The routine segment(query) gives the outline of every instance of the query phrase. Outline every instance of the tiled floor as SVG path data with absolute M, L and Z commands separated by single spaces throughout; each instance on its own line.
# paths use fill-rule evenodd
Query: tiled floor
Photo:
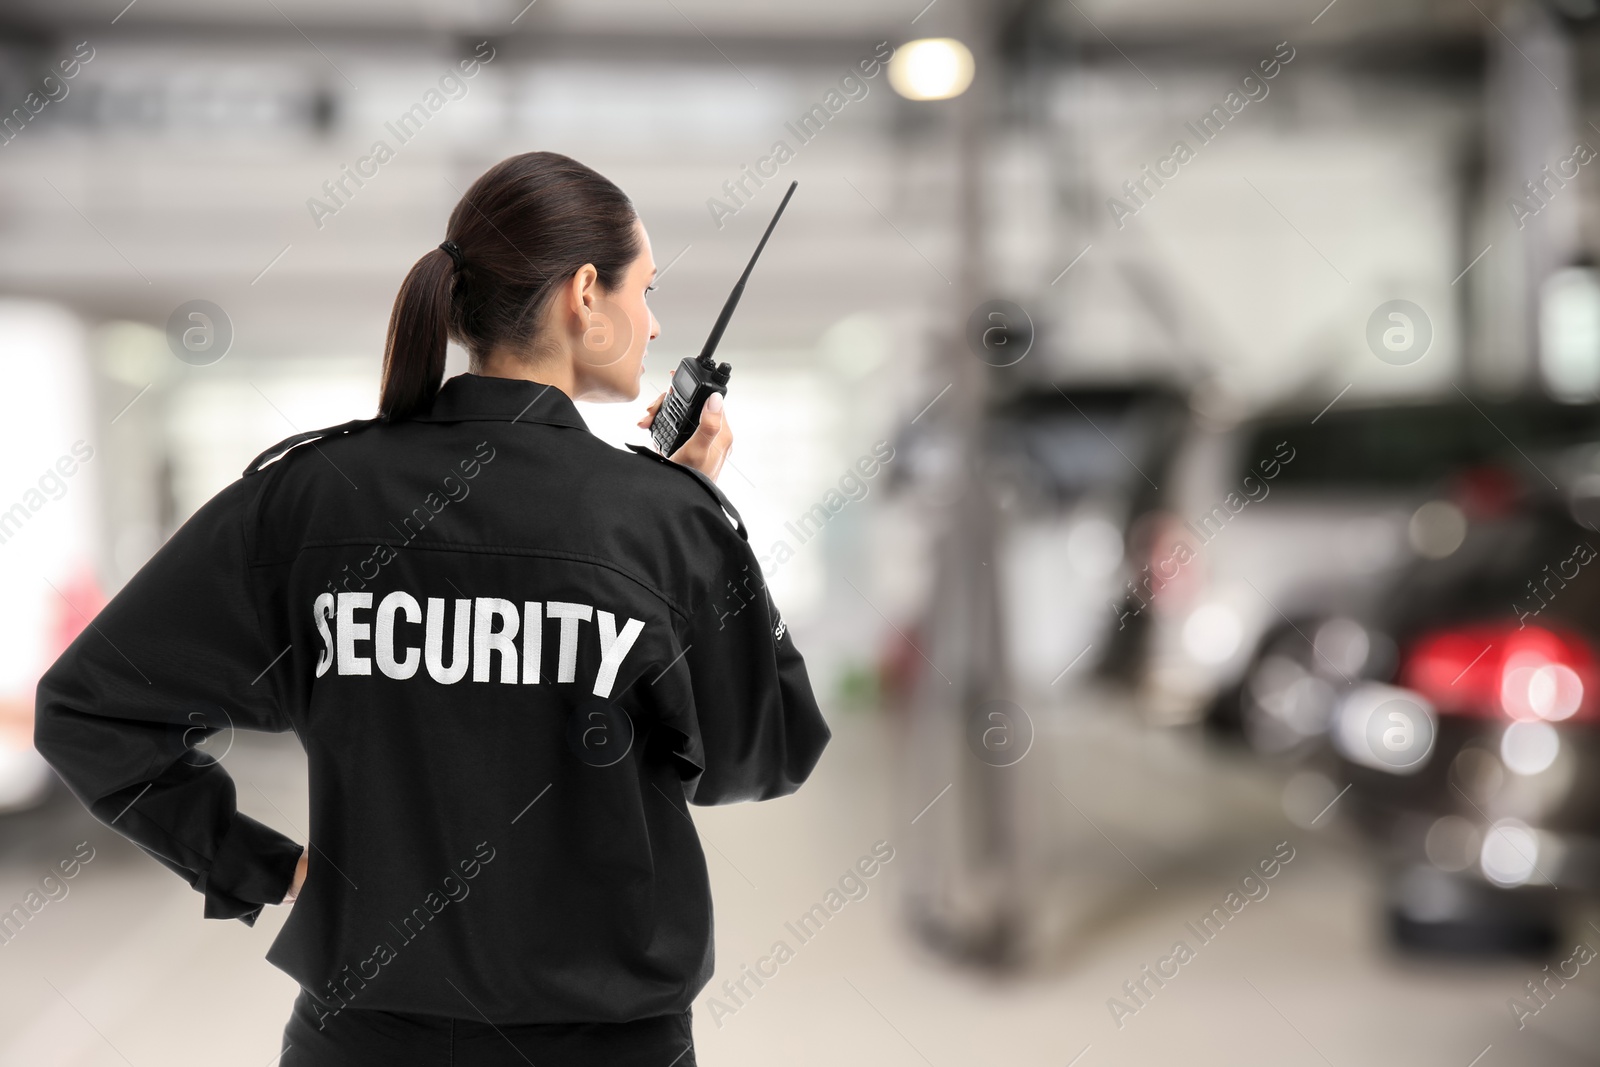
M 1180 737 L 1145 733 L 1111 711 L 1041 718 L 1038 744 L 1001 791 L 1019 814 L 1026 876 L 1048 918 L 1032 928 L 1036 966 L 1028 976 L 1003 978 L 955 965 L 920 946 L 904 917 L 907 890 L 944 879 L 957 885 L 994 886 L 1002 862 L 975 849 L 967 872 L 948 858 L 964 824 L 964 785 L 894 757 L 910 751 L 901 733 L 879 714 L 835 713 L 835 741 L 816 775 L 798 795 L 765 804 L 694 810 L 705 840 L 716 895 L 718 975 L 695 1002 L 699 1062 L 709 1067 L 772 1065 L 1142 1065 L 1146 1064 L 1500 1067 L 1600 1063 L 1600 971 L 1586 969 L 1519 1032 L 1506 1003 L 1539 968 L 1522 962 L 1456 967 L 1394 959 L 1374 932 L 1376 882 L 1360 850 L 1337 829 L 1301 830 L 1280 816 L 1274 775 L 1197 749 Z M 88 839 L 97 855 L 0 953 L 0 1063 L 40 1067 L 271 1065 L 295 985 L 261 958 L 285 914 L 271 908 L 255 928 L 202 920 L 200 898 L 155 863 L 90 821 L 69 798 L 42 812 L 0 823 L 0 904 L 20 900 L 51 865 Z M 292 738 L 243 738 L 228 757 L 245 809 L 297 836 L 304 825 L 304 767 Z M 1283 843 L 1295 851 L 1262 898 L 1248 904 L 1212 942 L 1202 943 L 1187 927 L 1221 900 L 1243 869 Z M 895 851 L 871 879 L 844 883 L 852 898 L 803 942 L 790 928 L 881 840 Z M 1118 1025 L 1106 1003 L 1152 965 L 1183 939 L 1194 956 Z M 769 955 L 780 939 L 794 951 L 734 998 L 721 987 Z

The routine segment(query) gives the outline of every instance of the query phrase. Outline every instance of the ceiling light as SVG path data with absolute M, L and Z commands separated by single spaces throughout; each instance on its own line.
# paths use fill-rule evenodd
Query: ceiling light
M 951 38 L 931 38 L 912 41 L 898 48 L 889 62 L 888 74 L 891 85 L 903 97 L 913 100 L 941 100 L 958 96 L 968 88 L 974 76 L 975 64 L 971 51 L 959 41 Z

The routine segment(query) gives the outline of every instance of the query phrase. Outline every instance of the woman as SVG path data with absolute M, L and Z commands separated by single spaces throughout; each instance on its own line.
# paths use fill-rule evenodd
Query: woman
M 530 153 L 506 160 L 479 178 L 452 213 L 445 242 L 419 259 L 403 283 L 390 322 L 378 418 L 294 436 L 269 450 L 182 526 L 48 671 L 38 689 L 35 744 L 89 809 L 202 892 L 207 916 L 254 922 L 265 904 L 295 902 L 267 957 L 303 986 L 284 1035 L 282 1065 L 692 1065 L 690 1003 L 713 972 L 711 903 L 704 857 L 687 807 L 787 796 L 808 777 L 830 737 L 791 637 L 767 595 L 738 515 L 713 485 L 733 438 L 719 403 L 708 403 L 695 437 L 671 458 L 614 449 L 589 434 L 572 400 L 635 400 L 647 345 L 660 330 L 645 301 L 655 270 L 647 234 L 625 194 L 595 171 L 556 153 Z M 296 732 L 309 757 L 309 849 L 238 810 L 234 779 L 200 744 L 231 728 Z M 470 372 L 442 382 L 447 336 L 470 353 Z

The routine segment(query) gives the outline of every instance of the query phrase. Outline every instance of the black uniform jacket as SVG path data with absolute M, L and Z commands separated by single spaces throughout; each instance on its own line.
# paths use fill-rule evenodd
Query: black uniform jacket
M 253 920 L 288 890 L 301 845 L 241 811 L 225 752 L 233 730 L 295 731 L 309 758 L 309 875 L 267 957 L 335 1012 L 351 1007 L 484 1018 L 499 1023 L 629 1020 L 687 1009 L 713 973 L 712 908 L 705 857 L 686 806 L 770 799 L 796 791 L 831 739 L 791 636 L 770 600 L 737 514 L 704 475 L 644 451 L 620 451 L 592 435 L 565 393 L 530 381 L 464 374 L 447 380 L 427 413 L 395 424 L 364 419 L 280 442 L 183 525 L 57 660 L 38 685 L 35 745 L 90 810 L 203 893 L 206 917 Z M 243 805 L 260 811 L 265 795 L 248 788 Z

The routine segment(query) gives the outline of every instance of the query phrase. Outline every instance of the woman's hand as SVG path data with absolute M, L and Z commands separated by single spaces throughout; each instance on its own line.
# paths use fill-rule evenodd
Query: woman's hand
M 675 462 L 698 469 L 715 481 L 733 445 L 733 433 L 723 410 L 723 395 L 714 392 L 704 404 L 697 429 L 687 442 L 668 458 Z M 643 428 L 650 428 L 666 394 L 662 393 L 649 407 L 646 416 L 637 424 Z
M 308 861 L 309 849 L 305 848 L 302 852 L 298 860 L 291 885 L 281 903 L 286 904 L 292 903 L 296 898 L 305 880 L 308 868 Z

